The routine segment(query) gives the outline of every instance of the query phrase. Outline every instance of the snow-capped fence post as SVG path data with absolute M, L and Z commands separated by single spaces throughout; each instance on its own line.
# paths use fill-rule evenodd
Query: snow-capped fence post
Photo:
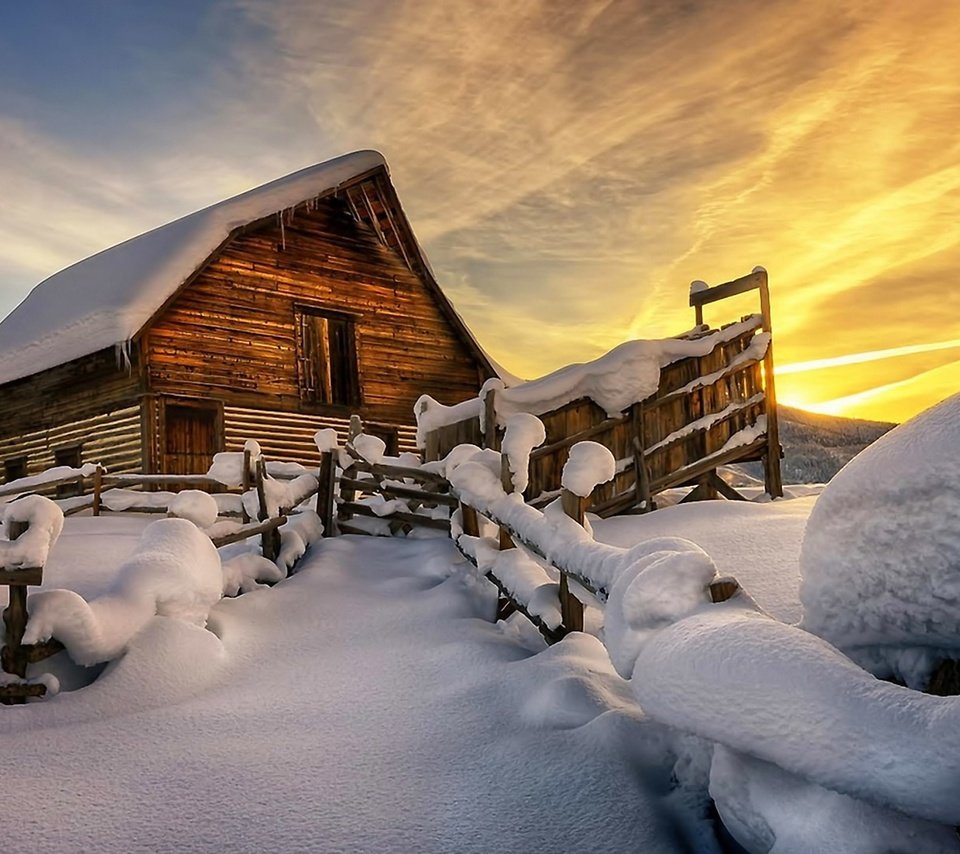
M 265 481 L 266 475 L 265 461 L 261 457 L 256 460 L 256 488 L 258 500 L 258 521 L 265 522 L 269 519 L 269 509 L 266 499 Z M 269 528 L 261 533 L 261 549 L 263 556 L 269 560 L 276 560 L 280 550 L 280 535 L 277 528 Z
M 0 654 L 0 666 L 4 672 L 21 681 L 8 681 L 0 685 L 0 702 L 8 705 L 25 703 L 28 698 L 45 696 L 46 686 L 41 683 L 26 683 L 27 666 L 32 662 L 41 661 L 64 648 L 55 639 L 29 646 L 22 644 L 28 618 L 26 603 L 28 586 L 39 586 L 42 582 L 44 557 L 34 557 L 33 561 L 41 564 L 37 566 L 23 566 L 17 563 L 10 567 L 0 564 L 0 583 L 9 587 L 9 604 L 3 613 L 4 629 L 4 644 Z M 18 539 L 28 531 L 30 523 L 14 517 L 5 519 L 8 537 L 11 542 Z M 25 500 L 52 503 L 37 496 L 31 496 Z M 59 526 L 44 549 L 43 554 L 59 533 Z

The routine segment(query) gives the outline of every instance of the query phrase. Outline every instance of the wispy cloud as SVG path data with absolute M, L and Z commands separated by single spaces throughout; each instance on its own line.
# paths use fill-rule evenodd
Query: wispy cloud
M 772 274 L 777 359 L 786 365 L 960 338 L 960 298 L 952 287 L 960 261 L 960 61 L 954 43 L 960 8 L 930 0 L 914 3 L 700 3 L 537 0 L 464 5 L 437 0 L 366 0 L 320 3 L 309 0 L 218 0 L 205 25 L 224 37 L 227 62 L 193 94 L 188 119 L 163 128 L 135 149 L 79 155 L 66 143 L 0 118 L 0 144 L 13 154 L 0 160 L 0 181 L 25 201 L 15 212 L 0 212 L 0 242 L 7 266 L 43 273 L 132 233 L 312 162 L 358 147 L 379 147 L 387 155 L 403 202 L 447 290 L 487 348 L 514 372 L 530 375 L 596 355 L 624 338 L 673 334 L 691 325 L 685 291 L 693 277 L 722 282 L 762 262 Z M 817 384 L 816 398 L 847 397 L 855 375 L 877 381 L 859 360 L 793 376 Z M 895 388 L 886 399 L 895 418 L 917 404 L 912 390 L 898 409 Z M 25 224 L 40 215 L 53 226 L 45 236 L 33 234 Z M 930 366 L 919 357 L 899 361 L 922 374 Z

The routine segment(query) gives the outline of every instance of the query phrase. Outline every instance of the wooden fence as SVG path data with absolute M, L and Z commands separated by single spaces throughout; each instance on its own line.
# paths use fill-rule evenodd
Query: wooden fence
M 589 438 L 609 448 L 617 461 L 617 477 L 594 494 L 589 510 L 604 517 L 635 507 L 653 509 L 657 493 L 677 486 L 695 486 L 688 498 L 742 497 L 716 474 L 719 466 L 752 461 L 763 461 L 766 491 L 772 496 L 782 496 L 779 437 L 774 383 L 769 296 L 766 272 L 758 271 L 729 283 L 691 293 L 690 302 L 696 311 L 697 328 L 681 338 L 692 342 L 735 327 L 732 323 L 713 331 L 702 325 L 704 305 L 753 290 L 759 291 L 761 312 L 739 321 L 736 334 L 719 334 L 717 344 L 705 355 L 684 357 L 661 368 L 658 390 L 647 399 L 633 403 L 620 416 L 610 418 L 594 401 L 583 397 L 551 411 L 536 413 L 546 427 L 547 444 L 533 452 L 526 498 L 540 507 L 559 495 L 561 473 L 572 445 Z M 463 441 L 499 449 L 503 429 L 496 425 L 496 392 L 489 392 L 483 400 L 485 430 L 477 416 L 430 431 L 425 438 L 426 459 L 439 459 Z
M 584 532 L 578 539 L 576 548 L 566 550 L 557 547 L 556 534 L 541 511 L 528 505 L 524 509 L 524 525 L 518 525 L 509 517 L 517 512 L 517 503 L 509 500 L 513 487 L 512 465 L 505 454 L 501 454 L 501 484 L 504 501 L 476 500 L 457 488 L 456 478 L 451 488 L 459 501 L 459 517 L 462 534 L 453 536 L 458 551 L 479 569 L 484 570 L 477 544 L 483 541 L 482 520 L 486 519 L 497 528 L 496 539 L 486 538 L 499 553 L 519 547 L 538 558 L 540 563 L 559 577 L 555 592 L 560 618 L 558 622 L 551 623 L 533 610 L 531 599 L 518 595 L 507 580 L 498 576 L 496 568 L 485 570 L 486 576 L 500 591 L 496 617 L 501 620 L 517 610 L 533 623 L 548 643 L 554 643 L 570 632 L 585 630 L 584 603 L 589 600 L 601 606 L 606 599 L 609 580 L 596 577 L 592 566 L 613 555 L 621 558 L 628 550 L 597 543 Z M 590 496 L 580 496 L 562 487 L 559 494 L 560 506 L 564 515 L 583 529 L 586 509 L 596 502 L 595 493 L 604 485 L 598 484 Z M 737 581 L 727 577 L 714 580 L 708 588 L 712 602 L 726 601 L 740 589 Z

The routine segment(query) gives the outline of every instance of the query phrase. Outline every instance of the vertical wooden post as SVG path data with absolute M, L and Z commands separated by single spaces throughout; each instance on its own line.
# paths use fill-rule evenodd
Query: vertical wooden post
M 98 464 L 95 470 L 93 478 L 93 492 L 92 515 L 99 516 L 101 512 L 102 493 L 103 471 L 102 467 Z
M 426 434 L 425 440 L 424 457 L 424 462 L 430 462 L 438 460 L 440 456 L 439 449 L 439 429 L 434 429 Z
M 496 423 L 495 390 L 491 388 L 484 399 L 484 420 L 483 443 L 484 448 L 496 450 L 500 450 L 500 446 Z
M 22 643 L 27 621 L 26 599 L 27 595 L 27 585 L 22 583 L 9 583 L 9 604 L 2 614 L 5 625 L 5 643 L 2 659 L 2 670 L 25 680 L 28 662 Z M 8 526 L 10 541 L 15 540 L 27 530 L 28 524 L 24 522 L 10 522 Z M 26 696 L 9 698 L 12 704 L 22 704 L 26 702 Z
M 321 455 L 318 477 L 318 488 L 316 506 L 316 511 L 323 525 L 323 537 L 333 536 L 333 519 L 335 476 L 335 466 L 333 452 L 324 450 Z
M 242 520 L 243 524 L 247 524 L 250 520 L 243 497 L 250 488 L 250 471 L 251 453 L 249 449 L 244 449 L 243 454 L 243 468 L 241 476 L 241 506 Z
M 559 594 L 562 624 L 569 631 L 583 631 L 584 622 L 583 605 L 572 593 L 569 588 L 569 580 L 566 574 L 561 569 L 560 574 L 560 587 Z M 582 526 L 584 522 L 585 511 L 590 499 L 580 497 L 564 488 L 561 492 L 561 506 L 565 514 Z
M 479 526 L 479 521 L 477 511 L 471 506 L 461 502 L 459 506 L 460 511 L 463 531 L 467 536 L 479 537 L 480 533 Z
M 767 421 L 767 435 L 768 443 L 764 461 L 765 473 L 765 487 L 768 494 L 774 498 L 782 497 L 783 493 L 780 461 L 781 449 L 779 438 L 778 412 L 774 378 L 771 313 L 767 272 L 758 269 L 762 324 L 763 331 L 769 334 L 770 338 L 763 362 L 764 370 L 765 406 Z
M 258 500 L 258 521 L 265 521 L 269 515 L 265 492 L 265 463 L 261 457 L 256 461 L 255 478 L 255 484 Z
M 505 493 L 510 494 L 514 491 L 512 476 L 509 464 L 509 460 L 506 454 L 501 454 L 501 481 L 502 487 Z M 500 526 L 498 537 L 500 550 L 513 549 L 515 545 L 506 527 Z
M 635 484 L 638 504 L 642 504 L 645 513 L 656 509 L 650 491 L 649 475 L 645 460 L 644 409 L 642 403 L 637 403 L 632 408 L 633 435 L 632 440 L 634 450 Z

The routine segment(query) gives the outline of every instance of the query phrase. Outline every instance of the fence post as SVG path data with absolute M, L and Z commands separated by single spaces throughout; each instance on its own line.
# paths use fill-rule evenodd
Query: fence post
M 27 621 L 27 611 L 26 607 L 27 587 L 25 583 L 9 582 L 9 603 L 3 614 L 5 626 L 5 644 L 2 657 L 2 669 L 6 672 L 17 676 L 22 679 L 26 679 L 27 659 L 22 643 Z M 10 541 L 19 538 L 28 528 L 28 522 L 10 522 L 8 528 Z M 13 697 L 8 701 L 14 704 L 22 704 L 26 702 L 26 697 Z
M 103 470 L 102 466 L 98 464 L 94 473 L 92 515 L 99 516 L 101 511 L 103 476 Z
M 258 511 L 259 522 L 266 521 L 269 517 L 269 510 L 266 499 L 265 486 L 266 473 L 264 460 L 261 456 L 256 463 L 256 486 L 259 506 Z M 279 555 L 280 547 L 280 534 L 278 529 L 274 528 L 261 534 L 261 548 L 263 556 L 269 560 L 275 561 Z
M 316 511 L 323 525 L 323 537 L 333 536 L 333 519 L 335 476 L 335 466 L 333 452 L 324 450 L 320 455 L 320 464 L 318 474 L 318 488 L 316 504 Z
M 506 494 L 511 494 L 514 490 L 512 475 L 510 470 L 509 459 L 506 454 L 501 453 L 501 484 L 503 489 Z M 498 541 L 500 550 L 505 550 L 516 547 L 506 527 L 499 526 Z
M 782 476 L 780 461 L 781 449 L 779 438 L 778 413 L 774 377 L 772 325 L 767 271 L 758 270 L 758 274 L 761 278 L 759 287 L 762 319 L 762 328 L 770 337 L 763 361 L 765 400 L 765 411 L 767 419 L 767 433 L 768 443 L 764 458 L 765 486 L 767 493 L 773 498 L 783 497 Z
M 490 388 L 484 399 L 484 417 L 483 446 L 488 449 L 499 450 L 499 446 L 496 421 L 495 389 Z
M 561 610 L 561 618 L 563 626 L 569 631 L 583 631 L 584 619 L 583 604 L 573 594 L 569 588 L 569 580 L 566 573 L 561 570 L 559 595 Z M 561 491 L 561 506 L 565 514 L 583 527 L 586 507 L 591 499 L 580 497 L 564 487 Z
M 243 497 L 250 488 L 250 470 L 251 454 L 250 450 L 245 448 L 243 452 L 243 467 L 241 477 L 241 516 L 243 524 L 247 524 L 250 520 Z

